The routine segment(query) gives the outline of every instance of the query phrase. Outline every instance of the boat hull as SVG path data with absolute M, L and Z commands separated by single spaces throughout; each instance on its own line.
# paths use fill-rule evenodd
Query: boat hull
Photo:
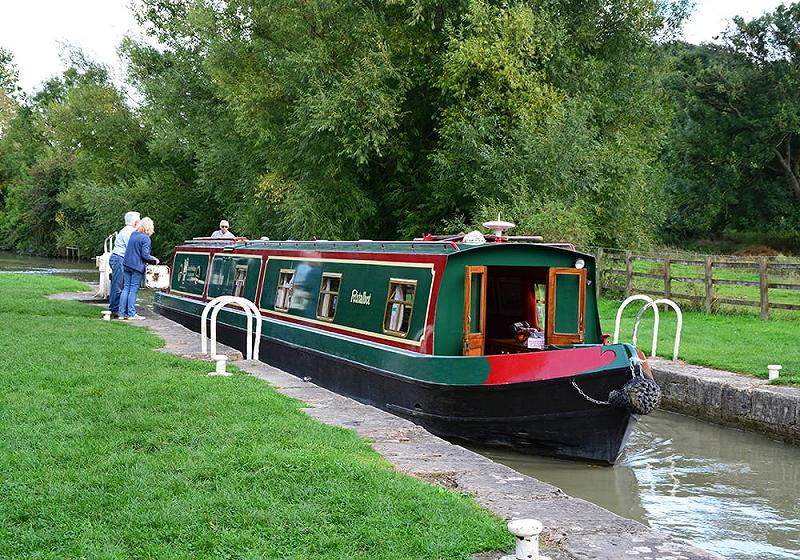
M 513 448 L 526 453 L 585 460 L 613 464 L 621 452 L 637 418 L 626 410 L 592 402 L 581 394 L 572 383 L 573 378 L 585 394 L 604 401 L 611 390 L 621 387 L 632 376 L 628 367 L 545 380 L 502 384 L 480 384 L 460 385 L 429 382 L 401 375 L 268 336 L 262 336 L 259 354 L 260 360 L 323 387 L 407 419 L 444 438 L 481 445 Z M 200 332 L 200 317 L 156 302 L 155 308 L 158 313 L 195 331 Z M 219 342 L 241 350 L 246 347 L 246 333 L 240 328 L 218 321 L 217 330 Z M 426 360 L 425 354 L 416 359 Z

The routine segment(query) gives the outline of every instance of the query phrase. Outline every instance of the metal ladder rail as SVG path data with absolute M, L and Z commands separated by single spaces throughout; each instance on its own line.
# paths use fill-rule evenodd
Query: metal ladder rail
M 620 325 L 622 314 L 626 306 L 633 301 L 640 300 L 647 302 L 644 308 L 646 308 L 654 300 L 646 295 L 639 294 L 635 295 L 632 295 L 624 300 L 618 309 L 616 316 L 613 343 L 618 343 L 619 339 Z M 654 323 L 653 336 L 651 350 L 651 357 L 655 357 L 659 324 L 660 319 L 657 305 L 654 309 Z M 636 335 L 634 332 L 633 344 L 636 345 Z
M 677 304 L 670 299 L 662 298 L 650 302 L 644 305 L 637 315 L 634 323 L 633 340 L 634 347 L 636 343 L 639 324 L 642 317 L 647 308 L 652 306 L 655 310 L 659 304 L 665 304 L 670 306 L 676 311 L 677 317 L 677 325 L 675 338 L 673 348 L 673 355 L 672 360 L 676 361 L 678 357 L 681 333 L 682 329 L 682 312 Z M 658 323 L 656 322 L 654 326 L 654 333 L 652 353 L 652 357 L 656 357 L 656 348 Z

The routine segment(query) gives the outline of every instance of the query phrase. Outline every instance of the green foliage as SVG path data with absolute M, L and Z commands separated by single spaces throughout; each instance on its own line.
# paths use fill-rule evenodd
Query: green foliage
M 18 72 L 15 66 L 10 52 L 0 47 L 0 133 L 2 133 L 8 120 L 12 117 L 16 109 L 17 105 L 14 95 L 17 89 Z M 0 204 L 2 203 L 2 199 L 0 199 Z
M 474 552 L 511 548 L 512 544 L 502 520 L 480 509 L 469 497 L 433 487 L 394 471 L 367 443 L 348 430 L 318 424 L 301 410 L 301 403 L 277 394 L 267 383 L 239 373 L 224 381 L 206 375 L 209 364 L 153 351 L 161 342 L 146 330 L 126 323 L 98 321 L 93 305 L 45 300 L 44 293 L 77 288 L 78 282 L 36 276 L 19 284 L 17 275 L 0 275 L 0 314 L 27 327 L 10 331 L 5 341 L 16 350 L 15 360 L 0 374 L 0 431 L 0 470 L 5 474 L 0 483 L 0 556 L 9 559 L 39 557 L 177 557 L 467 559 Z
M 670 88 L 677 104 L 685 109 L 677 114 L 674 131 L 664 158 L 670 175 L 669 190 L 673 211 L 667 224 L 673 237 L 719 235 L 729 230 L 761 230 L 766 241 L 773 233 L 783 236 L 797 234 L 800 221 L 800 102 L 796 93 L 800 84 L 797 39 L 800 34 L 800 4 L 792 4 L 748 22 L 736 17 L 733 27 L 724 35 L 724 44 L 700 46 L 676 45 L 672 47 L 676 70 Z
M 121 50 L 139 103 L 134 107 L 123 89 L 110 82 L 107 71 L 75 50 L 69 54 L 70 68 L 22 105 L 0 141 L 0 190 L 8 201 L 0 216 L 0 238 L 4 244 L 52 254 L 68 244 L 79 246 L 85 255 L 98 251 L 104 237 L 120 227 L 122 213 L 133 208 L 156 219 L 155 251 L 161 254 L 186 237 L 209 234 L 221 217 L 231 220 L 235 233 L 251 237 L 296 238 L 386 238 L 415 236 L 458 221 L 477 223 L 490 207 L 519 222 L 522 229 L 554 239 L 628 246 L 649 244 L 663 219 L 662 170 L 658 158 L 669 115 L 662 87 L 663 61 L 655 43 L 674 32 L 686 10 L 687 1 L 522 0 L 499 4 L 481 0 L 452 0 L 442 3 L 413 0 L 296 3 L 283 0 L 143 0 L 135 6 L 136 17 L 158 45 L 126 38 Z M 23 219 L 35 203 L 59 217 L 50 230 L 37 223 L 32 231 Z M 34 167 L 49 169 L 63 165 L 64 181 L 45 189 L 31 177 Z M 20 154 L 19 138 L 28 135 L 37 149 Z

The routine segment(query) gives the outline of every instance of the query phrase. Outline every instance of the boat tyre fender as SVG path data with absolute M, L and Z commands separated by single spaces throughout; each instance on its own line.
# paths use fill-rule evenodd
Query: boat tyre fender
M 645 415 L 650 413 L 656 409 L 660 402 L 661 394 L 661 390 L 657 383 L 651 379 L 637 376 L 631 379 L 620 389 L 612 390 L 609 394 L 609 404 L 615 407 L 626 409 L 633 413 Z

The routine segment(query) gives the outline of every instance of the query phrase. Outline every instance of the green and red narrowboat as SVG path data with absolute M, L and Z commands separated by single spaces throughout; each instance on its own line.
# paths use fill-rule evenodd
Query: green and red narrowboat
M 487 243 L 465 243 L 461 236 L 445 239 L 430 237 L 413 241 L 294 241 L 193 239 L 174 249 L 169 288 L 156 294 L 155 311 L 199 332 L 203 307 L 218 295 L 247 297 L 259 308 L 263 321 L 259 359 L 324 387 L 402 416 L 445 438 L 491 446 L 509 446 L 526 452 L 612 463 L 617 459 L 639 414 L 651 411 L 658 401 L 658 390 L 640 353 L 630 344 L 608 344 L 601 332 L 593 282 L 595 275 L 594 258 L 567 245 L 538 243 L 529 238 L 486 237 Z M 239 308 L 225 308 L 218 315 L 217 326 L 220 341 L 243 350 L 246 342 L 247 316 Z

